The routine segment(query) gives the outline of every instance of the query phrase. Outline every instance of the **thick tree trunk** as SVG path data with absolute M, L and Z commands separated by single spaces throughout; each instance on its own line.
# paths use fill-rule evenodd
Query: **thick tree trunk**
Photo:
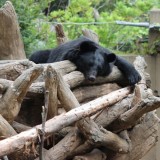
M 0 9 L 0 36 L 0 58 L 1 60 L 18 59 L 22 59 L 26 58 L 25 54 L 24 47 L 22 40 L 18 23 L 17 16 L 11 2 L 7 1 L 5 5 L 1 8 Z

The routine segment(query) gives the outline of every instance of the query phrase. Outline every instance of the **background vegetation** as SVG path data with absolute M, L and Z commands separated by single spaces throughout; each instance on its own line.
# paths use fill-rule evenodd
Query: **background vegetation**
M 134 27 L 118 25 L 114 21 L 118 20 L 134 22 L 148 22 L 149 20 L 148 16 L 150 9 L 155 8 L 160 8 L 159 0 L 52 0 L 52 4 L 49 4 L 50 0 L 10 0 L 13 4 L 18 15 L 21 31 L 27 55 L 31 54 L 34 51 L 39 49 L 52 48 L 56 45 L 56 41 L 54 27 L 55 23 L 63 23 L 65 31 L 70 39 L 73 39 L 80 36 L 82 28 L 86 28 L 94 30 L 99 36 L 101 45 L 111 49 L 117 50 L 117 52 L 130 53 L 139 54 L 146 53 L 145 48 L 147 51 L 147 43 L 142 43 L 141 46 L 137 45 L 137 42 L 146 39 L 148 35 L 148 29 L 141 27 Z M 98 19 L 94 19 L 93 12 L 94 7 L 99 13 L 100 17 Z M 4 4 L 6 0 L 0 0 L 0 7 Z M 46 7 L 52 6 L 53 11 L 47 14 L 50 8 Z M 96 22 L 96 24 L 93 23 Z

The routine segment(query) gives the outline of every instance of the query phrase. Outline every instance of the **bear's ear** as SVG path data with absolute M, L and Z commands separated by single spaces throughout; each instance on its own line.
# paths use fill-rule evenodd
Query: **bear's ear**
M 83 52 L 81 53 L 88 51 L 95 51 L 97 48 L 97 46 L 95 42 L 89 41 L 83 41 L 82 43 L 81 41 L 80 48 L 80 52 Z
M 113 53 L 109 53 L 107 56 L 107 61 L 110 63 L 115 63 L 115 62 L 117 58 L 117 56 Z

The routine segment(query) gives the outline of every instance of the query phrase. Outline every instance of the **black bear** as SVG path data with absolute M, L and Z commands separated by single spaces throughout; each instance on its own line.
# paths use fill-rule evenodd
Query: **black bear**
M 39 51 L 36 52 L 31 55 L 30 60 L 36 63 L 50 63 L 65 60 L 69 60 L 74 63 L 77 67 L 77 70 L 81 71 L 84 75 L 87 80 L 93 81 L 95 80 L 97 76 L 106 76 L 110 74 L 108 73 L 111 73 L 113 65 L 116 65 L 124 75 L 128 81 L 130 85 L 134 85 L 135 84 L 141 80 L 141 77 L 132 64 L 131 64 L 124 59 L 115 54 L 110 52 L 109 50 L 105 48 L 85 37 L 81 37 L 77 39 L 70 41 L 61 45 L 56 48 L 51 50 Z

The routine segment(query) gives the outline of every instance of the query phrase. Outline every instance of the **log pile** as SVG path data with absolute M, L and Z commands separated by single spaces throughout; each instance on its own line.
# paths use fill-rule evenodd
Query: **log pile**
M 86 81 L 83 74 L 76 70 L 76 66 L 72 63 L 68 61 L 56 62 L 57 63 L 37 65 L 27 60 L 6 60 L 0 61 L 0 159 L 19 160 L 67 160 L 71 159 L 76 160 L 139 160 L 156 144 L 159 119 L 156 115 L 155 110 L 160 107 L 160 98 L 153 95 L 151 89 L 146 85 L 149 75 L 145 72 L 146 64 L 142 57 L 137 57 L 133 64 L 141 75 L 143 80 L 134 86 L 127 86 L 125 79 L 119 70 L 115 67 L 110 75 L 106 77 L 98 77 L 94 83 Z M 64 43 L 68 39 L 62 30 L 62 26 L 58 26 L 59 35 L 57 32 L 58 43 Z M 92 34 L 89 30 L 86 30 L 88 37 L 92 38 L 98 36 Z M 116 83 L 126 86 L 122 88 Z M 96 41 L 98 44 L 98 37 Z
M 24 159 L 34 159 L 39 155 L 47 159 L 92 159 L 94 158 L 98 160 L 114 157 L 114 159 L 134 159 L 135 155 L 140 158 L 156 143 L 158 126 L 159 120 L 156 115 L 154 110 L 160 106 L 160 99 L 153 96 L 151 89 L 147 88 L 144 69 L 145 63 L 143 57 L 138 57 L 135 61 L 135 65 L 143 78 L 141 82 L 134 87 L 129 87 L 121 88 L 117 85 L 112 83 L 107 83 L 113 76 L 117 76 L 117 81 L 121 81 L 123 76 L 111 75 L 114 73 L 119 72 L 117 68 L 114 68 L 115 72 L 104 78 L 106 83 L 100 84 L 100 78 L 97 79 L 97 84 L 89 84 L 85 85 L 85 80 L 81 73 L 77 74 L 78 83 L 74 83 L 76 74 L 72 77 L 66 78 L 78 71 L 64 71 L 65 67 L 59 67 L 68 64 L 68 69 L 74 65 L 68 61 L 45 65 L 38 65 L 34 64 L 24 71 L 14 80 L 10 77 L 13 80 L 1 79 L 0 84 L 1 101 L 0 106 L 1 110 L 0 123 L 0 135 L 1 139 L 0 144 L 0 156 L 8 155 L 9 158 L 14 157 L 21 159 L 22 154 Z M 46 143 L 51 137 L 50 144 L 44 145 L 47 150 L 43 149 L 42 155 L 39 152 L 42 132 Z M 41 115 L 42 107 L 49 111 L 47 117 L 41 120 Z M 44 72 L 45 82 L 34 81 L 43 71 Z M 22 62 L 5 63 L 5 66 L 10 65 L 21 65 Z M 89 98 L 89 92 L 91 92 L 92 87 L 94 91 Z M 14 67 L 10 67 L 12 73 Z M 45 125 L 36 125 L 40 123 Z M 139 149 L 136 148 L 138 144 Z

